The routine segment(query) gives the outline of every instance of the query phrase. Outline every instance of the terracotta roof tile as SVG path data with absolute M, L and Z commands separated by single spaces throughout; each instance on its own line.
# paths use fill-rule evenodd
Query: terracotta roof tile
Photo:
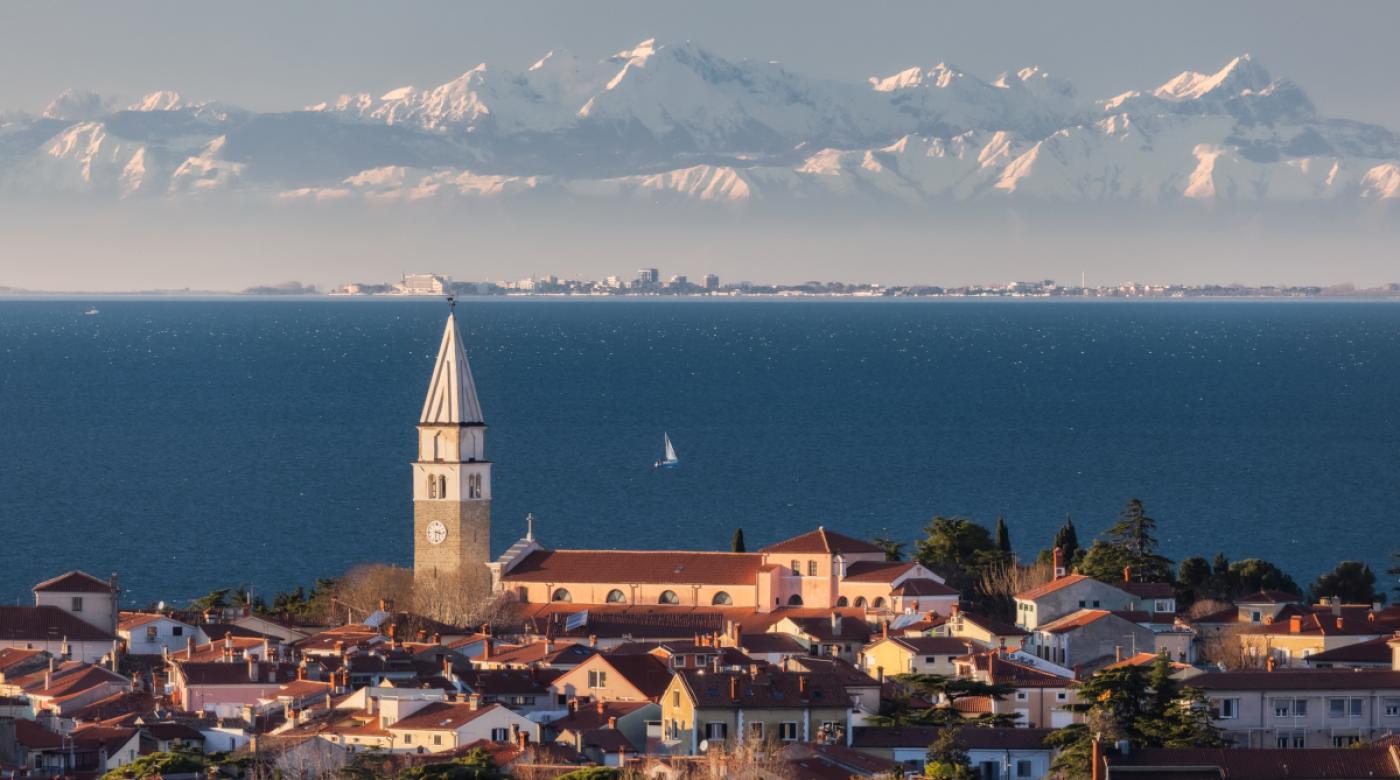
M 891 582 L 915 566 L 914 562 L 886 561 L 859 561 L 849 564 L 846 568 L 846 573 L 843 582 L 867 582 L 884 583 Z
M 470 704 L 457 702 L 434 702 L 388 726 L 389 731 L 454 731 L 467 723 L 502 707 L 498 703 L 474 708 Z
M 1108 757 L 1109 766 L 1158 767 L 1218 767 L 1228 780 L 1275 780 L 1279 778 L 1305 778 L 1309 780 L 1330 780 L 1336 778 L 1400 778 L 1400 768 L 1387 748 L 1358 747 L 1354 748 L 1270 749 L 1205 749 L 1147 749 L 1135 750 L 1126 755 Z
M 1311 666 L 1320 663 L 1364 663 L 1389 664 L 1392 660 L 1392 653 L 1389 643 L 1394 637 L 1388 635 L 1313 654 L 1306 659 Z
M 666 551 L 568 550 L 554 551 L 534 551 L 502 578 L 508 582 L 589 583 L 610 583 L 622 580 L 635 583 L 662 584 L 755 585 L 763 556 L 758 554 L 740 553 Z
M 1069 574 L 1041 585 L 1016 594 L 1015 598 L 1021 600 L 1034 601 L 1069 586 L 1093 579 L 1085 575 L 1077 574 Z
M 767 668 L 756 673 L 685 671 L 677 673 L 696 700 L 698 708 L 762 708 L 849 707 L 851 702 L 844 685 L 836 675 L 788 672 Z
M 85 641 L 108 642 L 113 641 L 115 637 L 77 618 L 70 613 L 53 606 L 0 606 L 0 640 L 21 641 L 60 641 L 66 638 L 70 641 Z
M 1037 631 L 1048 633 L 1062 633 L 1084 627 L 1114 614 L 1107 610 L 1081 609 L 1038 627 Z
M 957 590 L 930 578 L 912 578 L 904 580 L 895 590 L 894 594 L 902 596 L 955 596 L 959 595 Z
M 916 654 L 927 655 L 938 655 L 951 654 L 960 656 L 967 652 L 967 641 L 962 638 L 952 637 L 902 637 L 890 636 L 888 640 L 899 644 Z
M 1258 691 L 1281 690 L 1336 690 L 1340 691 L 1389 689 L 1400 690 L 1400 671 L 1378 669 L 1374 670 L 1326 669 L 1304 670 L 1283 669 L 1272 672 L 1262 671 L 1240 671 L 1212 672 L 1191 677 L 1189 682 L 1190 686 L 1210 690 L 1254 690 Z
M 33 592 L 55 592 L 66 593 L 70 592 L 95 593 L 113 593 L 114 589 L 109 582 L 80 571 L 74 570 L 42 582 L 33 587 Z
M 818 529 L 761 549 L 763 553 L 775 554 L 779 553 L 836 554 L 865 553 L 884 553 L 883 549 L 873 544 L 852 537 L 818 528 Z

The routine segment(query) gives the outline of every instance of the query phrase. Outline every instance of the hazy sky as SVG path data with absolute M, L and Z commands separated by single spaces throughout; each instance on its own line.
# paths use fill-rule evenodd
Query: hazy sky
M 723 56 L 778 59 L 797 72 L 851 81 L 943 60 L 985 78 L 1032 63 L 1073 81 L 1086 99 L 1159 84 L 1185 69 L 1211 71 L 1247 51 L 1276 76 L 1296 80 L 1324 113 L 1400 128 L 1400 56 L 1394 45 L 1400 1 L 1323 3 L 1282 0 L 1088 3 L 721 1 L 698 2 L 372 2 L 368 0 L 216 3 L 144 0 L 117 3 L 5 0 L 0 9 L 0 108 L 38 112 L 57 93 L 72 86 L 131 98 L 156 89 L 175 89 L 194 99 L 219 99 L 257 110 L 292 109 L 349 92 L 436 85 L 483 61 L 510 69 L 526 67 L 546 51 L 563 48 L 602 57 L 646 39 L 693 40 Z M 709 271 L 760 281 L 814 278 L 944 284 L 1046 278 L 1122 281 L 1373 283 L 1399 279 L 1394 250 L 1400 232 L 1394 210 L 1337 222 L 1328 215 L 1186 213 L 1168 219 L 1144 212 L 1120 218 L 1091 205 L 1031 216 L 998 205 L 987 215 L 932 214 L 884 222 L 858 213 L 804 221 L 733 218 L 639 218 L 616 214 L 473 214 L 399 210 L 347 213 L 299 207 L 212 213 L 172 206 L 26 202 L 0 208 L 0 285 L 48 289 L 235 288 L 296 278 L 323 284 L 394 279 L 403 271 L 442 270 L 463 279 L 521 278 L 532 273 L 631 274 L 641 264 L 696 276 Z

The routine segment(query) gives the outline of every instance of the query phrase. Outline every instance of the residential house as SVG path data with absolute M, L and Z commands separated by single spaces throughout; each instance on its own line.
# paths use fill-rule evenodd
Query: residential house
M 9 678 L 0 686 L 0 696 L 25 696 L 35 712 L 46 712 L 61 718 L 69 718 L 85 707 L 120 694 L 132 692 L 132 683 L 130 679 L 105 667 L 74 661 L 60 663 L 51 656 L 46 667 L 19 677 Z
M 1016 626 L 1027 631 L 1033 631 L 1043 625 L 1080 610 L 1087 609 L 1111 611 L 1130 610 L 1137 601 L 1137 597 L 1119 588 L 1081 574 L 1068 574 L 1026 591 L 1016 594 Z
M 1035 628 L 1025 649 L 1044 659 L 1068 668 L 1096 669 L 1142 651 L 1156 651 L 1156 636 L 1152 631 L 1115 613 L 1101 609 L 1081 609 L 1052 621 L 1040 624 Z
M 1243 654 L 1249 658 L 1259 659 L 1259 663 L 1271 658 L 1277 666 L 1299 668 L 1306 667 L 1309 656 L 1389 636 L 1400 627 L 1400 622 L 1392 614 L 1383 616 L 1379 610 L 1368 606 L 1354 607 L 1338 603 L 1313 607 L 1285 607 L 1274 619 L 1266 618 L 1263 623 L 1238 628 L 1238 636 Z
M 590 751 L 579 747 L 581 737 L 586 748 L 590 745 L 600 753 L 603 739 L 588 736 L 599 729 L 617 731 L 628 744 L 647 753 L 649 745 L 660 743 L 662 708 L 653 701 L 598 701 L 573 707 L 567 715 L 544 725 L 541 740 L 568 745 L 587 755 Z
M 186 648 L 189 641 L 196 639 L 199 633 L 195 626 L 170 616 L 158 613 L 122 612 L 119 617 L 116 634 L 125 642 L 126 652 L 130 654 L 156 656 Z
M 994 648 L 1003 647 L 1014 650 L 1019 648 L 1029 635 L 1029 631 L 1014 625 L 982 615 L 967 612 L 955 606 L 946 619 L 933 623 L 922 632 L 934 636 L 945 636 L 971 640 L 983 648 Z
M 1173 749 L 1147 749 L 1103 756 L 1093 776 L 1096 780 L 1180 780 L 1184 778 L 1229 778 L 1241 780 L 1274 780 L 1279 777 L 1294 780 L 1332 780 L 1372 778 L 1400 778 L 1400 753 L 1393 745 L 1344 749 L 1230 749 L 1208 748 Z
M 108 636 L 115 635 L 118 614 L 117 599 L 120 592 L 114 574 L 110 580 L 103 580 L 80 571 L 71 571 L 33 586 L 35 605 L 39 607 L 53 607 L 64 611 Z
M 910 673 L 951 675 L 955 673 L 955 660 L 969 652 L 971 640 L 940 636 L 885 636 L 865 646 L 860 655 L 860 667 L 868 673 L 874 674 L 878 677 Z
M 768 629 L 768 633 L 785 634 L 795 637 L 811 654 L 840 658 L 852 663 L 857 663 L 862 648 L 869 640 L 871 633 L 870 626 L 864 619 L 854 616 L 843 616 L 840 611 L 834 610 L 827 617 L 783 617 Z
M 1265 748 L 1344 747 L 1400 731 L 1400 670 L 1347 669 L 1281 670 L 1272 671 L 1235 671 L 1201 674 L 1190 678 L 1190 685 L 1202 689 L 1211 703 L 1217 725 L 1238 747 Z
M 587 698 L 595 701 L 626 702 L 656 701 L 671 683 L 672 673 L 665 661 L 650 653 L 614 653 L 594 654 L 578 666 L 564 672 L 551 683 L 550 687 L 559 701 Z
M 986 700 L 977 711 L 989 714 L 1017 716 L 1016 726 L 1032 728 L 1060 728 L 1075 722 L 1075 715 L 1064 708 L 1076 701 L 1075 692 L 1076 682 L 1066 670 L 1052 671 L 1053 667 L 1037 668 L 1035 658 L 1022 653 L 1012 653 L 998 649 L 974 652 L 957 660 L 957 676 L 992 684 L 1002 684 L 1012 687 L 1012 693 L 1003 700 Z
M 980 780 L 1038 780 L 1048 776 L 1054 750 L 1043 743 L 1052 730 L 1047 728 L 976 728 L 959 728 L 957 740 L 968 756 L 971 767 Z M 936 727 L 905 726 L 901 727 L 856 727 L 851 746 L 858 751 L 897 762 L 907 772 L 921 774 L 925 764 L 929 745 L 939 738 L 941 729 Z
M 516 742 L 518 734 L 524 733 L 538 739 L 538 726 L 523 716 L 500 704 L 479 705 L 474 702 L 447 702 L 427 703 L 420 707 L 413 706 L 404 713 L 391 712 L 390 700 L 385 700 L 381 720 L 382 728 L 388 732 L 390 750 L 438 753 L 455 750 L 473 742 L 485 739 L 499 743 Z
M 169 681 L 175 702 L 185 712 L 211 712 L 221 717 L 233 717 L 241 714 L 245 706 L 256 705 L 259 699 L 271 697 L 284 685 L 295 679 L 296 667 L 288 663 L 262 661 L 251 655 L 244 659 L 204 662 L 173 662 L 169 664 Z
M 748 673 L 687 671 L 677 673 L 662 698 L 663 741 L 668 751 L 692 755 L 702 752 L 701 743 L 715 745 L 738 740 L 762 740 L 772 738 L 781 742 L 806 742 L 815 741 L 844 743 L 849 736 L 852 703 L 841 681 L 834 676 L 755 668 Z
M 579 643 L 559 643 L 546 639 L 518 646 L 493 644 L 474 659 L 475 666 L 482 669 L 521 669 L 534 668 L 573 669 L 598 652 L 595 648 Z

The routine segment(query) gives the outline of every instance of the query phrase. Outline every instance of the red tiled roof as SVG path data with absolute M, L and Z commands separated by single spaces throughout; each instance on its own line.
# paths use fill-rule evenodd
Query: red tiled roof
M 600 728 L 583 731 L 581 735 L 584 746 L 595 748 L 609 754 L 616 754 L 622 752 L 636 753 L 641 752 L 617 729 Z
M 1075 584 L 1093 579 L 1085 575 L 1077 574 L 1069 574 L 1041 585 L 1016 594 L 1015 599 L 1033 601 L 1064 588 Z
M 658 699 L 672 681 L 672 674 L 665 662 L 650 654 L 610 654 L 603 657 L 603 661 L 634 687 L 650 699 Z
M 130 687 L 130 679 L 106 668 L 78 661 L 60 663 L 51 675 L 46 669 L 33 672 L 11 682 L 30 696 L 61 698 L 92 689 L 100 685 L 115 684 Z
M 847 640 L 865 643 L 871 635 L 871 628 L 863 619 L 843 617 L 839 622 L 839 626 L 833 624 L 832 617 L 798 617 L 790 618 L 792 623 L 804 634 L 820 641 L 830 641 Z
M 1074 682 L 1069 679 L 1025 665 L 1000 654 L 997 650 L 989 650 L 962 657 L 958 661 L 970 661 L 974 668 L 981 671 L 991 670 L 988 674 L 992 683 L 1008 683 L 1017 687 L 1044 687 L 1055 688 L 1068 686 Z
M 807 672 L 833 675 L 848 688 L 865 688 L 878 686 L 879 682 L 847 661 L 837 657 L 825 656 L 797 655 L 788 659 L 788 671 Z
M 967 640 L 955 637 L 933 637 L 923 636 L 917 637 L 897 636 L 890 636 L 887 641 L 896 642 L 916 654 L 929 655 L 940 654 L 951 654 L 961 656 L 967 652 Z
M 1388 635 L 1321 652 L 1307 657 L 1306 661 L 1311 665 L 1322 663 L 1364 663 L 1389 664 L 1392 660 L 1392 652 L 1389 643 L 1394 637 Z
M 799 654 L 808 652 L 809 648 L 788 634 L 768 633 L 756 633 L 752 634 L 741 634 L 739 644 L 746 653 L 753 654 L 785 653 L 790 654 Z
M 1242 629 L 1242 633 L 1271 635 L 1282 634 L 1337 636 L 1374 636 L 1391 634 L 1397 627 L 1396 621 L 1390 619 L 1376 620 L 1347 616 L 1336 616 L 1329 612 L 1310 612 L 1299 615 L 1295 613 L 1287 616 L 1281 616 L 1270 623 L 1255 625 Z M 1298 631 L 1293 630 L 1293 617 L 1299 618 Z
M 1400 671 L 1388 670 L 1313 669 L 1305 670 L 1282 669 L 1273 672 L 1261 671 L 1240 671 L 1212 672 L 1191 677 L 1188 685 L 1202 689 L 1227 691 L 1240 690 L 1336 690 L 1341 691 L 1386 689 L 1400 691 Z
M 46 651 L 41 650 L 5 647 L 0 649 L 0 675 L 4 675 L 10 669 L 29 663 L 43 663 L 36 656 L 44 655 Z
M 74 570 L 35 585 L 32 590 L 36 592 L 85 593 L 113 593 L 114 589 L 109 582 L 80 571 Z
M 767 668 L 755 674 L 740 672 L 709 672 L 688 670 L 677 673 L 695 699 L 697 708 L 794 708 L 817 707 L 847 708 L 852 704 L 843 684 L 836 675 L 788 672 Z
M 1264 749 L 1252 748 L 1140 749 L 1121 756 L 1109 756 L 1109 766 L 1156 767 L 1218 767 L 1226 780 L 1276 780 L 1280 778 L 1296 778 L 1300 780 L 1322 780 L 1364 778 L 1400 778 L 1400 768 L 1387 748 L 1358 747 L 1360 748 Z
M 213 685 L 280 685 L 292 681 L 295 677 L 294 667 L 289 664 L 274 664 L 254 661 L 256 676 L 253 680 L 249 670 L 249 663 L 240 660 L 235 662 L 179 662 L 177 666 L 188 685 L 208 686 Z
M 873 544 L 852 537 L 818 528 L 818 529 L 763 548 L 761 552 L 771 554 L 783 553 L 830 554 L 869 553 L 884 553 L 883 549 Z
M 915 566 L 914 562 L 888 561 L 859 561 L 849 564 L 846 568 L 846 573 L 843 582 L 865 582 L 886 583 L 891 582 Z
M 572 730 L 589 730 L 606 726 L 610 718 L 623 718 L 645 707 L 655 706 L 654 702 L 632 702 L 607 701 L 580 704 L 576 710 L 571 710 L 566 716 L 549 722 L 549 727 L 557 731 Z
M 981 628 L 991 634 L 998 636 L 1026 636 L 1029 632 L 1014 625 L 982 615 L 962 611 L 958 617 Z M 958 619 L 951 617 L 938 620 L 938 625 L 944 624 L 951 620 Z
M 911 578 L 905 580 L 895 589 L 894 594 L 902 596 L 955 596 L 959 595 L 958 591 L 946 585 L 929 578 Z
M 1081 609 L 1038 627 L 1038 631 L 1049 633 L 1061 633 L 1077 629 L 1108 617 L 1114 613 L 1107 610 Z
M 434 702 L 388 726 L 391 731 L 403 730 L 454 731 L 467 723 L 492 711 L 502 707 L 498 703 L 474 708 L 470 704 L 457 702 Z
M 596 653 L 596 650 L 584 644 L 537 641 L 521 646 L 495 646 L 489 657 L 477 656 L 476 660 L 483 664 L 572 666 L 583 662 Z
M 1137 654 L 1108 665 L 1103 669 L 1111 669 L 1129 667 L 1149 666 L 1155 663 L 1159 656 L 1157 653 L 1145 652 L 1139 652 Z M 1185 669 L 1192 668 L 1190 665 L 1180 662 L 1172 661 L 1171 666 L 1176 669 Z
M 57 642 L 61 640 L 111 642 L 115 637 L 77 618 L 70 613 L 54 606 L 0 606 L 0 640 L 51 641 Z
M 532 553 L 502 578 L 509 582 L 584 583 L 608 583 L 619 582 L 659 584 L 755 585 L 763 556 L 755 553 L 739 553 L 659 551 L 575 550 L 551 551 L 542 550 Z

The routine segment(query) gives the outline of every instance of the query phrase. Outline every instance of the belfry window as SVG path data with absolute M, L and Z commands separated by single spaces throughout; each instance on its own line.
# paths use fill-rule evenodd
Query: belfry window
M 428 475 L 428 498 L 433 499 L 438 498 L 438 478 L 434 475 Z
M 611 589 L 606 597 L 606 603 L 626 603 L 626 597 L 621 589 Z
M 468 476 L 468 497 L 472 499 L 478 499 L 482 497 L 482 480 L 480 474 L 472 474 Z
M 436 478 L 437 487 L 436 488 L 437 493 L 435 497 L 442 498 L 447 498 L 447 483 L 446 476 L 442 475 L 438 475 Z

